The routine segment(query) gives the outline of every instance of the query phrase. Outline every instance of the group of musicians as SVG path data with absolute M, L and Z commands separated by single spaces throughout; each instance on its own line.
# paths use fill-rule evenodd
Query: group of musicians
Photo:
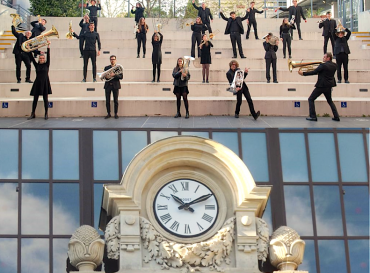
M 348 57 L 350 53 L 347 41 L 352 33 L 347 29 L 337 29 L 335 22 L 328 11 L 325 19 L 320 21 L 319 28 L 323 28 L 324 44 L 324 55 L 323 62 L 315 71 L 303 73 L 299 71 L 300 75 L 305 76 L 318 74 L 319 78 L 315 89 L 309 98 L 310 116 L 307 120 L 317 120 L 314 105 L 314 101 L 319 95 L 324 94 L 334 114 L 333 120 L 339 121 L 339 115 L 331 99 L 331 88 L 337 85 L 333 76 L 337 71 L 338 83 L 341 83 L 341 65 L 344 69 L 344 80 L 348 84 Z M 32 52 L 36 55 L 40 55 L 37 63 L 31 53 L 24 52 L 21 48 L 22 43 L 39 35 L 45 30 L 46 19 L 40 19 L 31 23 L 33 29 L 24 33 L 18 33 L 13 25 L 12 31 L 17 40 L 13 52 L 15 56 L 17 83 L 21 82 L 20 68 L 22 60 L 26 67 L 26 82 L 32 83 L 30 76 L 31 60 L 36 67 L 36 79 L 30 95 L 34 97 L 30 119 L 35 118 L 35 112 L 38 98 L 41 94 L 44 98 L 45 114 L 45 119 L 48 119 L 47 108 L 48 94 L 52 94 L 48 74 L 50 62 L 50 42 L 48 42 L 47 57 L 46 61 L 44 52 Z M 88 59 L 91 59 L 93 70 L 93 81 L 96 82 L 96 56 L 100 55 L 101 46 L 100 37 L 96 30 L 97 22 L 97 11 L 101 9 L 100 4 L 96 5 L 96 0 L 91 0 L 91 6 L 86 5 L 90 12 L 90 16 L 85 15 L 80 24 L 81 30 L 79 36 L 73 31 L 73 36 L 80 40 L 79 46 L 82 57 L 84 61 L 82 82 L 86 82 Z M 199 10 L 195 24 L 190 25 L 193 32 L 191 56 L 195 57 L 195 45 L 197 41 L 198 55 L 202 69 L 203 83 L 209 83 L 209 69 L 211 62 L 211 48 L 213 44 L 208 38 L 213 36 L 204 34 L 206 30 L 212 35 L 211 23 L 214 18 L 204 2 L 201 7 L 197 7 L 193 1 L 193 7 Z M 229 18 L 225 17 L 224 13 L 220 11 L 221 18 L 227 21 L 225 35 L 230 35 L 233 51 L 233 59 L 237 58 L 236 44 L 238 44 L 240 58 L 245 58 L 241 43 L 241 36 L 244 32 L 242 21 L 247 20 L 248 26 L 247 39 L 249 39 L 250 30 L 253 25 L 256 40 L 258 38 L 255 13 L 263 13 L 254 8 L 254 1 L 244 17 L 236 16 L 235 11 L 231 12 Z M 179 58 L 173 71 L 174 83 L 174 93 L 177 98 L 177 111 L 175 118 L 181 117 L 180 108 L 182 95 L 187 113 L 185 118 L 189 118 L 189 107 L 187 98 L 190 75 L 183 58 Z M 291 59 L 291 40 L 293 39 L 292 30 L 297 27 L 300 41 L 302 39 L 300 28 L 300 15 L 306 21 L 301 7 L 297 5 L 297 1 L 293 1 L 293 7 L 279 9 L 289 11 L 289 20 L 284 17 L 280 30 L 280 38 L 284 43 L 283 52 L 286 59 L 286 46 Z M 263 46 L 265 50 L 266 72 L 267 83 L 270 83 L 270 70 L 271 64 L 273 69 L 273 82 L 277 83 L 276 63 L 279 38 L 270 33 L 264 37 Z M 107 118 L 111 118 L 110 103 L 110 94 L 113 93 L 114 103 L 114 117 L 118 119 L 118 96 L 121 86 L 119 82 L 123 74 L 107 73 L 105 82 Z M 146 48 L 146 35 L 149 28 L 143 16 L 144 8 L 137 2 L 136 9 L 130 11 L 135 14 L 135 21 L 137 25 L 137 32 L 136 37 L 138 44 L 137 58 L 140 58 L 140 45 L 143 44 L 143 58 L 145 58 Z M 152 37 L 153 51 L 152 55 L 153 71 L 153 83 L 157 72 L 157 82 L 160 82 L 160 69 L 162 61 L 161 47 L 164 36 L 159 32 L 155 31 Z M 244 81 L 243 86 L 237 87 L 235 118 L 238 118 L 243 94 L 247 100 L 251 113 L 255 120 L 259 117 L 260 112 L 254 110 L 253 103 L 247 86 Z M 229 64 L 229 70 L 226 75 L 229 83 L 233 83 L 235 72 L 240 69 L 237 60 L 232 60 Z M 332 62 L 333 56 L 327 49 L 327 44 L 330 39 L 337 64 Z M 111 65 L 105 67 L 104 71 L 109 71 L 116 63 L 116 56 L 112 55 L 110 59 Z M 244 71 L 244 79 L 248 73 L 247 67 Z

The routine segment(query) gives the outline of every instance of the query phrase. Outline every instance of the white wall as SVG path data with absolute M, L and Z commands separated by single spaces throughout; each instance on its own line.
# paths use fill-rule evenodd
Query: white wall
M 370 32 L 370 10 L 367 11 L 361 12 L 360 11 L 358 18 L 358 31 L 361 32 Z
M 8 7 L 0 4 L 0 13 L 2 13 L 0 16 L 0 34 L 4 34 L 2 33 L 6 30 L 11 30 L 12 19 L 10 16 L 10 14 L 15 13 L 17 12 L 15 10 Z

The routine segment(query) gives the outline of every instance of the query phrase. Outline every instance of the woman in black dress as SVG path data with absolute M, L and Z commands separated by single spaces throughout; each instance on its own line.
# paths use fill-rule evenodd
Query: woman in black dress
M 153 78 L 152 82 L 153 84 L 155 82 L 156 68 L 158 72 L 157 75 L 157 82 L 160 82 L 160 78 L 161 68 L 162 58 L 161 47 L 163 39 L 163 35 L 159 32 L 155 31 L 155 32 L 152 37 L 152 42 L 153 50 L 152 54 L 153 74 Z
M 281 26 L 280 27 L 280 37 L 283 43 L 283 50 L 284 60 L 286 57 L 286 44 L 288 47 L 289 59 L 291 59 L 292 58 L 291 53 L 291 39 L 290 30 L 292 29 L 296 29 L 296 28 L 294 24 L 292 25 L 289 23 L 288 18 L 284 18 Z
M 35 112 L 39 96 L 42 95 L 43 97 L 45 112 L 45 120 L 49 119 L 48 118 L 48 94 L 52 94 L 52 92 L 48 74 L 49 70 L 50 62 L 50 41 L 48 41 L 47 56 L 47 60 L 45 60 L 45 55 L 41 54 L 39 57 L 39 62 L 37 63 L 31 53 L 30 56 L 31 60 L 35 67 L 36 74 L 36 78 L 34 82 L 31 90 L 30 95 L 34 97 L 31 114 L 28 120 L 35 118 Z
M 195 57 L 195 45 L 197 42 L 198 52 L 198 57 L 200 57 L 200 51 L 199 47 L 201 43 L 202 38 L 202 34 L 204 34 L 206 29 L 206 28 L 202 21 L 200 17 L 197 17 L 196 20 L 195 24 L 192 23 L 191 26 L 191 30 L 193 31 L 192 36 L 191 55 L 193 57 Z
M 141 17 L 143 18 L 140 18 L 137 30 L 137 58 L 140 58 L 140 53 L 141 43 L 143 46 L 143 58 L 145 58 L 146 50 L 146 34 L 149 28 L 145 21 L 145 18 Z
M 189 71 L 186 75 L 183 70 L 184 60 L 183 58 L 178 58 L 176 67 L 173 69 L 173 73 L 174 83 L 173 81 L 174 88 L 173 93 L 176 95 L 177 99 L 177 114 L 173 117 L 176 118 L 181 117 L 180 111 L 181 101 L 181 95 L 183 98 L 184 102 L 186 111 L 186 115 L 185 118 L 187 119 L 189 118 L 188 103 L 187 96 L 189 92 L 188 89 L 188 80 L 190 79 L 190 75 Z M 183 76 L 183 80 L 181 79 Z
M 202 69 L 203 83 L 209 83 L 209 70 L 211 62 L 211 54 L 210 50 L 213 45 L 209 40 L 208 42 L 208 38 L 206 34 L 203 34 L 202 39 L 203 40 L 202 43 L 204 43 L 200 45 L 201 53 L 201 59 L 200 63 L 202 64 Z M 206 80 L 205 82 L 205 78 L 206 76 Z

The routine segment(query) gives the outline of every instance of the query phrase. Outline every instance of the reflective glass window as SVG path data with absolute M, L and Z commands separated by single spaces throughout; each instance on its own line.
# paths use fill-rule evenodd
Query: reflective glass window
M 333 133 L 308 133 L 309 146 L 310 160 L 311 166 L 312 178 L 313 182 L 337 182 L 338 180 L 337 164 L 334 137 Z
M 19 142 L 18 134 L 18 130 L 10 130 L 2 129 L 0 132 L 0 179 L 18 179 L 18 140 Z
M 267 157 L 266 138 L 265 133 L 242 133 L 241 136 L 243 160 L 250 171 L 255 181 L 262 182 L 268 182 L 269 180 L 268 162 Z
M 369 273 L 369 240 L 350 240 L 348 241 L 349 245 L 349 250 L 350 262 L 351 272 L 358 273 Z
M 299 265 L 298 270 L 303 271 L 307 271 L 310 273 L 316 273 L 317 271 L 316 263 L 315 250 L 314 241 L 312 240 L 304 240 L 305 242 L 304 258 L 301 265 Z
M 347 273 L 347 270 L 345 254 L 344 242 L 340 240 L 320 240 L 318 242 L 320 262 L 320 272 L 325 273 L 335 272 L 336 273 Z
M 49 234 L 49 184 L 45 183 L 22 183 L 22 210 L 21 212 L 22 234 Z
M 99 222 L 101 207 L 103 192 L 103 184 L 96 183 L 95 185 L 94 183 L 94 227 L 98 230 L 99 230 L 99 233 L 104 234 L 99 229 Z
M 23 130 L 22 133 L 22 179 L 49 179 L 49 130 Z
M 68 235 L 73 233 L 80 225 L 80 215 L 79 192 L 79 183 L 53 183 L 53 234 L 59 234 Z
M 231 150 L 237 155 L 239 156 L 238 140 L 238 136 L 236 132 L 213 132 L 212 137 L 213 140 L 222 144 L 227 147 Z
M 184 131 L 180 134 L 184 135 L 197 136 L 205 138 L 209 138 L 209 132 L 194 132 Z
M 178 132 L 168 131 L 151 131 L 150 133 L 151 139 L 151 143 L 153 143 L 161 139 L 168 138 L 168 137 L 177 136 L 178 134 Z
M 118 131 L 93 131 L 93 144 L 94 178 L 96 180 L 118 180 L 119 178 L 118 144 Z
M 12 273 L 17 272 L 17 239 L 11 238 L 0 238 L 0 272 L 5 273 Z
M 54 130 L 53 133 L 53 178 L 60 180 L 79 180 L 79 139 L 77 130 Z
M 68 257 L 68 244 L 70 240 L 71 239 L 53 239 L 53 273 L 66 272 L 62 270 L 66 268 L 66 261 Z
M 49 239 L 22 239 L 21 244 L 21 273 L 32 273 L 49 272 Z
M 284 186 L 284 191 L 285 205 L 287 224 L 290 227 L 294 229 L 302 236 L 312 236 L 313 234 L 312 216 L 311 207 L 310 194 L 308 186 Z
M 124 171 L 130 162 L 137 153 L 145 147 L 147 146 L 147 132 L 145 131 L 122 131 L 121 133 L 122 157 L 122 170 Z
M 271 236 L 273 229 L 272 221 L 271 208 L 271 204 L 270 199 L 269 199 L 266 206 L 262 219 L 267 223 L 269 229 L 269 233 Z
M 316 219 L 317 233 L 320 236 L 338 236 L 343 235 L 342 218 L 340 200 L 339 194 L 339 190 L 337 186 L 314 186 L 314 199 Z
M 347 230 L 347 235 L 352 236 L 369 236 L 369 188 L 366 186 L 343 186 L 344 194 L 344 200 L 346 220 Z
M 367 173 L 366 162 L 365 157 L 364 142 L 363 135 L 358 133 L 359 134 L 351 133 L 338 133 L 338 140 L 340 160 L 342 180 L 344 182 L 368 182 Z
M 17 188 L 18 184 L 14 183 L 0 183 L 0 234 L 18 234 L 18 195 Z
M 304 133 L 279 133 L 280 143 L 281 157 L 283 177 L 283 181 L 288 182 L 308 182 L 308 177 L 307 162 L 305 142 Z

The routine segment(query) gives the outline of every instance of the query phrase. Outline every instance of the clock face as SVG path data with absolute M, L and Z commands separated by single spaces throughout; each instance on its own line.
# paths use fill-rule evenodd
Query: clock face
M 156 219 L 163 229 L 170 233 L 179 237 L 187 237 L 185 238 L 195 237 L 203 234 L 210 230 L 216 221 L 217 219 L 219 209 L 217 199 L 211 190 L 204 184 L 194 180 L 184 179 L 179 179 L 165 184 L 158 192 L 155 197 L 153 205 L 154 212 Z

